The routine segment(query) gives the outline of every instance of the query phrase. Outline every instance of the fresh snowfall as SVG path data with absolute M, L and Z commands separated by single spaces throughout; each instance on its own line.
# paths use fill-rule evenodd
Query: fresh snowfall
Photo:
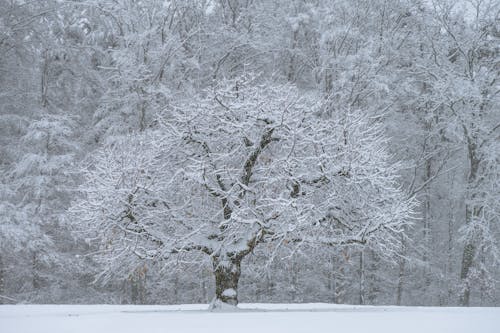
M 269 332 L 500 332 L 500 0 L 0 0 L 0 332 Z
M 190 305 L 151 306 L 143 305 L 31 305 L 4 306 L 0 308 L 0 327 L 3 333 L 52 333 L 57 332 L 85 333 L 89 332 L 102 333 L 114 332 L 131 333 L 144 331 L 150 333 L 178 332 L 183 333 L 214 332 L 227 333 L 235 332 L 242 333 L 267 332 L 308 333 L 338 332 L 349 333 L 359 332 L 382 333 L 464 333 L 468 332 L 489 333 L 497 333 L 500 323 L 500 308 L 473 308 L 362 306 L 335 305 L 322 303 L 284 304 L 262 304 L 242 303 L 238 312 L 207 312 L 207 305 L 196 304 Z

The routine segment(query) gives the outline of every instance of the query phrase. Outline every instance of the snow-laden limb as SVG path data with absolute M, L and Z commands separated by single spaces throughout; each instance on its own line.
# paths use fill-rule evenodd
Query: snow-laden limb
M 175 255 L 186 255 L 196 251 L 211 257 L 216 284 L 216 297 L 213 307 L 223 304 L 238 305 L 237 291 L 242 259 L 260 243 L 267 242 L 272 246 L 287 245 L 315 247 L 367 245 L 390 257 L 400 248 L 400 235 L 412 218 L 413 201 L 407 199 L 398 186 L 398 163 L 393 163 L 384 146 L 388 144 L 378 125 L 361 111 L 347 109 L 340 113 L 329 113 L 331 100 L 323 100 L 314 94 L 301 96 L 293 86 L 259 83 L 240 77 L 238 81 L 229 81 L 202 96 L 173 104 L 161 115 L 158 128 L 124 138 L 101 148 L 85 171 L 86 182 L 81 189 L 83 196 L 72 208 L 72 213 L 84 230 L 101 240 L 102 257 L 110 263 L 110 271 L 132 264 L 134 260 L 170 261 Z

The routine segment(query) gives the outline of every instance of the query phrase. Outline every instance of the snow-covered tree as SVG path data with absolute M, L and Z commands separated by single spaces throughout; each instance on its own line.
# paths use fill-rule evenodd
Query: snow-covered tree
M 406 199 L 398 184 L 397 175 L 399 165 L 392 162 L 385 148 L 387 141 L 382 135 L 380 126 L 360 110 L 331 111 L 330 101 L 315 102 L 315 94 L 301 96 L 294 87 L 274 85 L 240 78 L 226 83 L 193 100 L 173 104 L 159 119 L 157 128 L 146 133 L 128 137 L 98 150 L 92 164 L 84 171 L 86 181 L 82 188 L 83 198 L 74 204 L 72 210 L 78 226 L 94 232 L 93 236 L 101 240 L 103 255 L 115 266 L 123 266 L 134 260 L 171 260 L 175 256 L 195 251 L 208 255 L 211 259 L 216 286 L 215 308 L 223 304 L 236 305 L 241 262 L 260 243 L 269 243 L 268 257 L 272 259 L 277 247 L 293 244 L 292 251 L 301 247 L 316 247 L 369 246 L 388 256 L 395 255 L 403 228 L 411 221 L 413 202 Z M 135 254 L 136 259 L 130 259 L 130 254 Z

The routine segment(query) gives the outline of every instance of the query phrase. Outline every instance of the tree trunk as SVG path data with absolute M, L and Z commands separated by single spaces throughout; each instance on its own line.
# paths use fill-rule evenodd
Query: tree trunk
M 223 308 L 226 306 L 235 307 L 238 303 L 238 284 L 241 272 L 241 258 L 237 257 L 228 257 L 224 258 L 218 257 L 213 257 L 212 264 L 213 262 L 213 270 L 215 278 L 215 298 L 210 306 L 210 309 L 216 309 Z
M 336 303 L 335 290 L 334 272 L 336 267 L 335 264 L 334 258 L 332 255 L 329 260 L 331 265 L 327 271 L 327 275 L 328 287 L 330 301 L 333 303 Z
M 431 212 L 431 184 L 427 184 L 425 188 L 424 204 L 423 217 L 424 222 L 423 231 L 423 256 L 422 260 L 424 265 L 423 272 L 424 292 L 428 295 L 430 284 L 431 284 L 430 269 L 431 264 L 429 258 L 429 254 L 431 251 L 432 243 L 430 238 L 431 234 L 431 221 L 432 217 Z M 430 158 L 425 161 L 425 174 L 424 183 L 430 180 L 432 176 L 432 159 Z
M 454 274 L 453 265 L 454 267 L 453 257 L 454 259 L 454 237 L 453 232 L 454 228 L 453 224 L 455 220 L 455 215 L 454 211 L 456 208 L 453 204 L 452 198 L 450 201 L 450 215 L 448 221 L 448 233 L 447 250 L 448 254 L 447 259 L 447 269 L 446 282 L 448 286 L 448 293 L 446 303 L 449 306 L 456 302 L 456 300 L 453 300 L 454 290 L 453 291 L 452 277 Z M 450 188 L 454 188 L 453 177 L 450 176 L 451 182 Z
M 146 304 L 146 272 L 144 268 L 138 269 L 132 274 L 130 278 L 131 294 L 131 304 Z
M 338 304 L 344 304 L 345 302 L 346 289 L 345 288 L 345 279 L 344 268 L 343 264 L 339 261 L 336 262 L 339 264 L 338 274 L 335 274 L 335 303 Z
M 291 285 L 291 289 L 290 294 L 292 303 L 297 301 L 297 295 L 298 273 L 297 264 L 294 258 L 292 258 L 292 262 L 290 267 Z
M 398 281 L 397 290 L 396 301 L 396 305 L 400 306 L 402 303 L 403 290 L 404 282 L 405 262 L 405 258 L 400 258 L 399 261 L 399 270 Z
M 460 276 L 462 281 L 463 287 L 462 293 L 460 299 L 460 305 L 465 306 L 469 306 L 470 302 L 470 286 L 469 275 L 470 269 L 472 265 L 476 250 L 474 245 L 471 241 L 465 245 L 463 254 L 462 263 L 461 274 Z
M 47 53 L 45 50 L 44 54 L 44 58 L 42 71 L 41 76 L 41 103 L 42 107 L 47 107 L 48 103 L 48 78 L 49 72 L 48 74 L 49 68 L 49 61 Z
M 359 304 L 364 306 L 365 302 L 365 270 L 364 255 L 364 251 L 362 250 L 360 251 L 359 264 Z
M 462 259 L 462 264 L 460 276 L 462 283 L 462 292 L 460 298 L 460 305 L 465 306 L 469 306 L 470 302 L 470 292 L 471 286 L 469 277 L 470 270 L 473 265 L 476 252 L 476 246 L 474 236 L 470 236 L 466 241 L 464 248 Z M 471 204 L 467 203 L 466 206 L 466 220 L 465 222 L 467 226 L 472 222 L 475 217 L 479 215 L 480 208 L 473 206 L 475 205 L 474 200 L 476 196 L 474 192 L 474 188 L 476 185 L 480 161 L 477 155 L 475 144 L 469 143 L 468 147 L 470 166 L 470 171 L 468 179 L 468 192 L 467 196 L 472 202 Z
M 179 293 L 178 295 L 179 287 L 179 277 L 177 271 L 174 276 L 174 282 L 173 280 L 174 288 L 174 293 L 173 298 L 174 296 L 174 304 L 179 304 Z
M 294 53 L 297 46 L 298 31 L 294 31 L 293 34 L 293 41 L 291 51 L 291 55 L 289 65 L 288 76 L 288 80 L 289 82 L 293 82 L 295 79 L 295 74 L 296 76 L 295 70 L 295 66 L 294 68 L 295 62 L 295 55 Z
M 4 283 L 4 265 L 3 260 L 1 254 L 0 255 L 0 304 L 3 304 L 3 297 L 1 297 L 4 293 L 5 286 Z
M 39 266 L 37 254 L 34 250 L 34 252 L 32 252 L 32 287 L 35 292 L 36 292 L 40 289 L 41 285 L 40 286 L 39 267 Z

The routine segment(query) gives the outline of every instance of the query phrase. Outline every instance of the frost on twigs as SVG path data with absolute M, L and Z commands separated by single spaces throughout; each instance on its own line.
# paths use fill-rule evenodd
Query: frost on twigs
M 195 252 L 210 256 L 215 277 L 217 298 L 210 308 L 220 308 L 219 303 L 238 305 L 237 292 L 242 260 L 261 243 L 268 243 L 268 258 L 277 255 L 273 248 L 368 246 L 391 257 L 400 247 L 400 236 L 411 219 L 414 202 L 405 198 L 398 185 L 399 164 L 393 162 L 386 150 L 387 142 L 380 127 L 361 110 L 347 108 L 341 113 L 330 112 L 332 101 L 319 98 L 317 94 L 301 94 L 294 86 L 273 84 L 242 77 L 235 81 L 227 81 L 197 97 L 173 102 L 159 118 L 157 127 L 116 141 L 97 151 L 93 163 L 85 172 L 87 180 L 81 189 L 84 197 L 71 208 L 86 231 L 92 231 L 101 242 L 102 259 L 108 262 L 110 267 L 134 265 L 134 261 L 146 260 L 168 262 L 179 256 L 191 256 Z

